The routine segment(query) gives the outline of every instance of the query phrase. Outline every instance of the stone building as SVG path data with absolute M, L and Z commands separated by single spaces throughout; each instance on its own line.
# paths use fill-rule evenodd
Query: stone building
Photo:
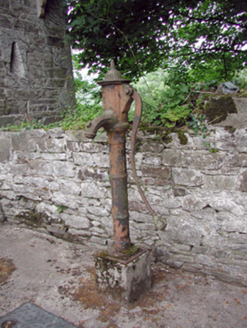
M 0 0 L 0 126 L 16 123 L 26 120 L 30 120 L 35 119 L 47 124 L 58 119 L 62 113 L 75 105 L 75 99 L 71 56 L 70 47 L 65 41 L 66 12 L 62 6 L 60 0 Z

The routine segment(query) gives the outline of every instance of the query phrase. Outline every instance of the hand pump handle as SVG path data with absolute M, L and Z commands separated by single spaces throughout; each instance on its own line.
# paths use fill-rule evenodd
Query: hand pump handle
M 136 136 L 138 128 L 140 123 L 142 112 L 142 100 L 140 96 L 135 89 L 133 89 L 133 93 L 131 95 L 132 98 L 135 102 L 135 115 L 134 115 L 132 131 L 131 140 L 130 160 L 134 178 L 139 192 L 141 196 L 141 197 L 152 216 L 156 215 L 155 214 L 154 210 L 153 210 L 148 201 L 142 189 L 137 176 L 134 157 L 135 149 Z

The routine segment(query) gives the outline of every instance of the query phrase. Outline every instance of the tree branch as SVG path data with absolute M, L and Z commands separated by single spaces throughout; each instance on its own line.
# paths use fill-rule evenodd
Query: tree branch
M 202 18 L 185 15 L 183 13 L 179 13 L 178 17 L 179 16 L 181 16 L 188 19 L 189 20 L 197 21 L 201 23 L 204 22 L 209 22 L 211 21 L 225 23 L 229 24 L 233 26 L 237 26 L 242 28 L 246 28 L 246 23 L 242 24 L 240 22 L 238 23 L 231 20 L 227 20 L 222 17 L 222 15 L 219 15 L 215 17 Z
M 146 85 L 150 94 L 151 97 L 154 101 L 154 99 L 151 92 L 150 88 L 139 66 L 138 62 L 134 53 L 132 49 L 128 39 L 124 33 L 123 32 L 123 31 L 118 28 L 115 24 L 110 21 L 109 20 L 98 17 L 95 15 L 91 13 L 92 16 L 99 20 L 104 21 L 111 25 L 115 28 L 116 28 L 119 33 L 123 36 L 128 45 L 130 51 L 134 59 L 135 63 L 136 64 L 140 74 L 142 78 L 143 78 Z

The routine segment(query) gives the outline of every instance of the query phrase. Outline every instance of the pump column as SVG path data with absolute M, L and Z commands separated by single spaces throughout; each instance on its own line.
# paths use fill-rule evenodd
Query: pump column
M 127 173 L 126 168 L 125 139 L 125 134 L 129 124 L 123 123 L 114 131 L 108 131 L 108 139 L 110 150 L 110 176 L 112 196 L 112 210 L 114 245 L 116 252 L 120 252 L 129 248 L 130 244 L 129 229 L 128 194 L 127 196 Z

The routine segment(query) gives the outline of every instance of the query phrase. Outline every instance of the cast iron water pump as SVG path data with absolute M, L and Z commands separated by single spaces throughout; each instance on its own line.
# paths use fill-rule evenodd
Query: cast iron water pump
M 134 150 L 136 134 L 141 119 L 142 107 L 142 100 L 136 90 L 129 85 L 130 81 L 123 79 L 119 71 L 117 71 L 112 60 L 110 69 L 106 75 L 104 80 L 97 84 L 102 85 L 103 107 L 103 114 L 88 124 L 88 129 L 85 136 L 92 139 L 96 136 L 98 129 L 102 127 L 107 131 L 110 150 L 110 176 L 112 195 L 112 208 L 113 230 L 113 237 L 116 256 L 123 251 L 127 250 L 130 246 L 129 225 L 129 219 L 127 187 L 126 152 L 125 145 L 126 143 L 125 134 L 128 128 L 128 112 L 134 99 L 135 102 L 135 114 L 133 122 L 131 141 L 131 150 L 130 157 L 133 174 L 139 191 L 144 202 L 153 216 L 154 212 L 148 202 L 138 182 L 135 166 L 134 157 Z

